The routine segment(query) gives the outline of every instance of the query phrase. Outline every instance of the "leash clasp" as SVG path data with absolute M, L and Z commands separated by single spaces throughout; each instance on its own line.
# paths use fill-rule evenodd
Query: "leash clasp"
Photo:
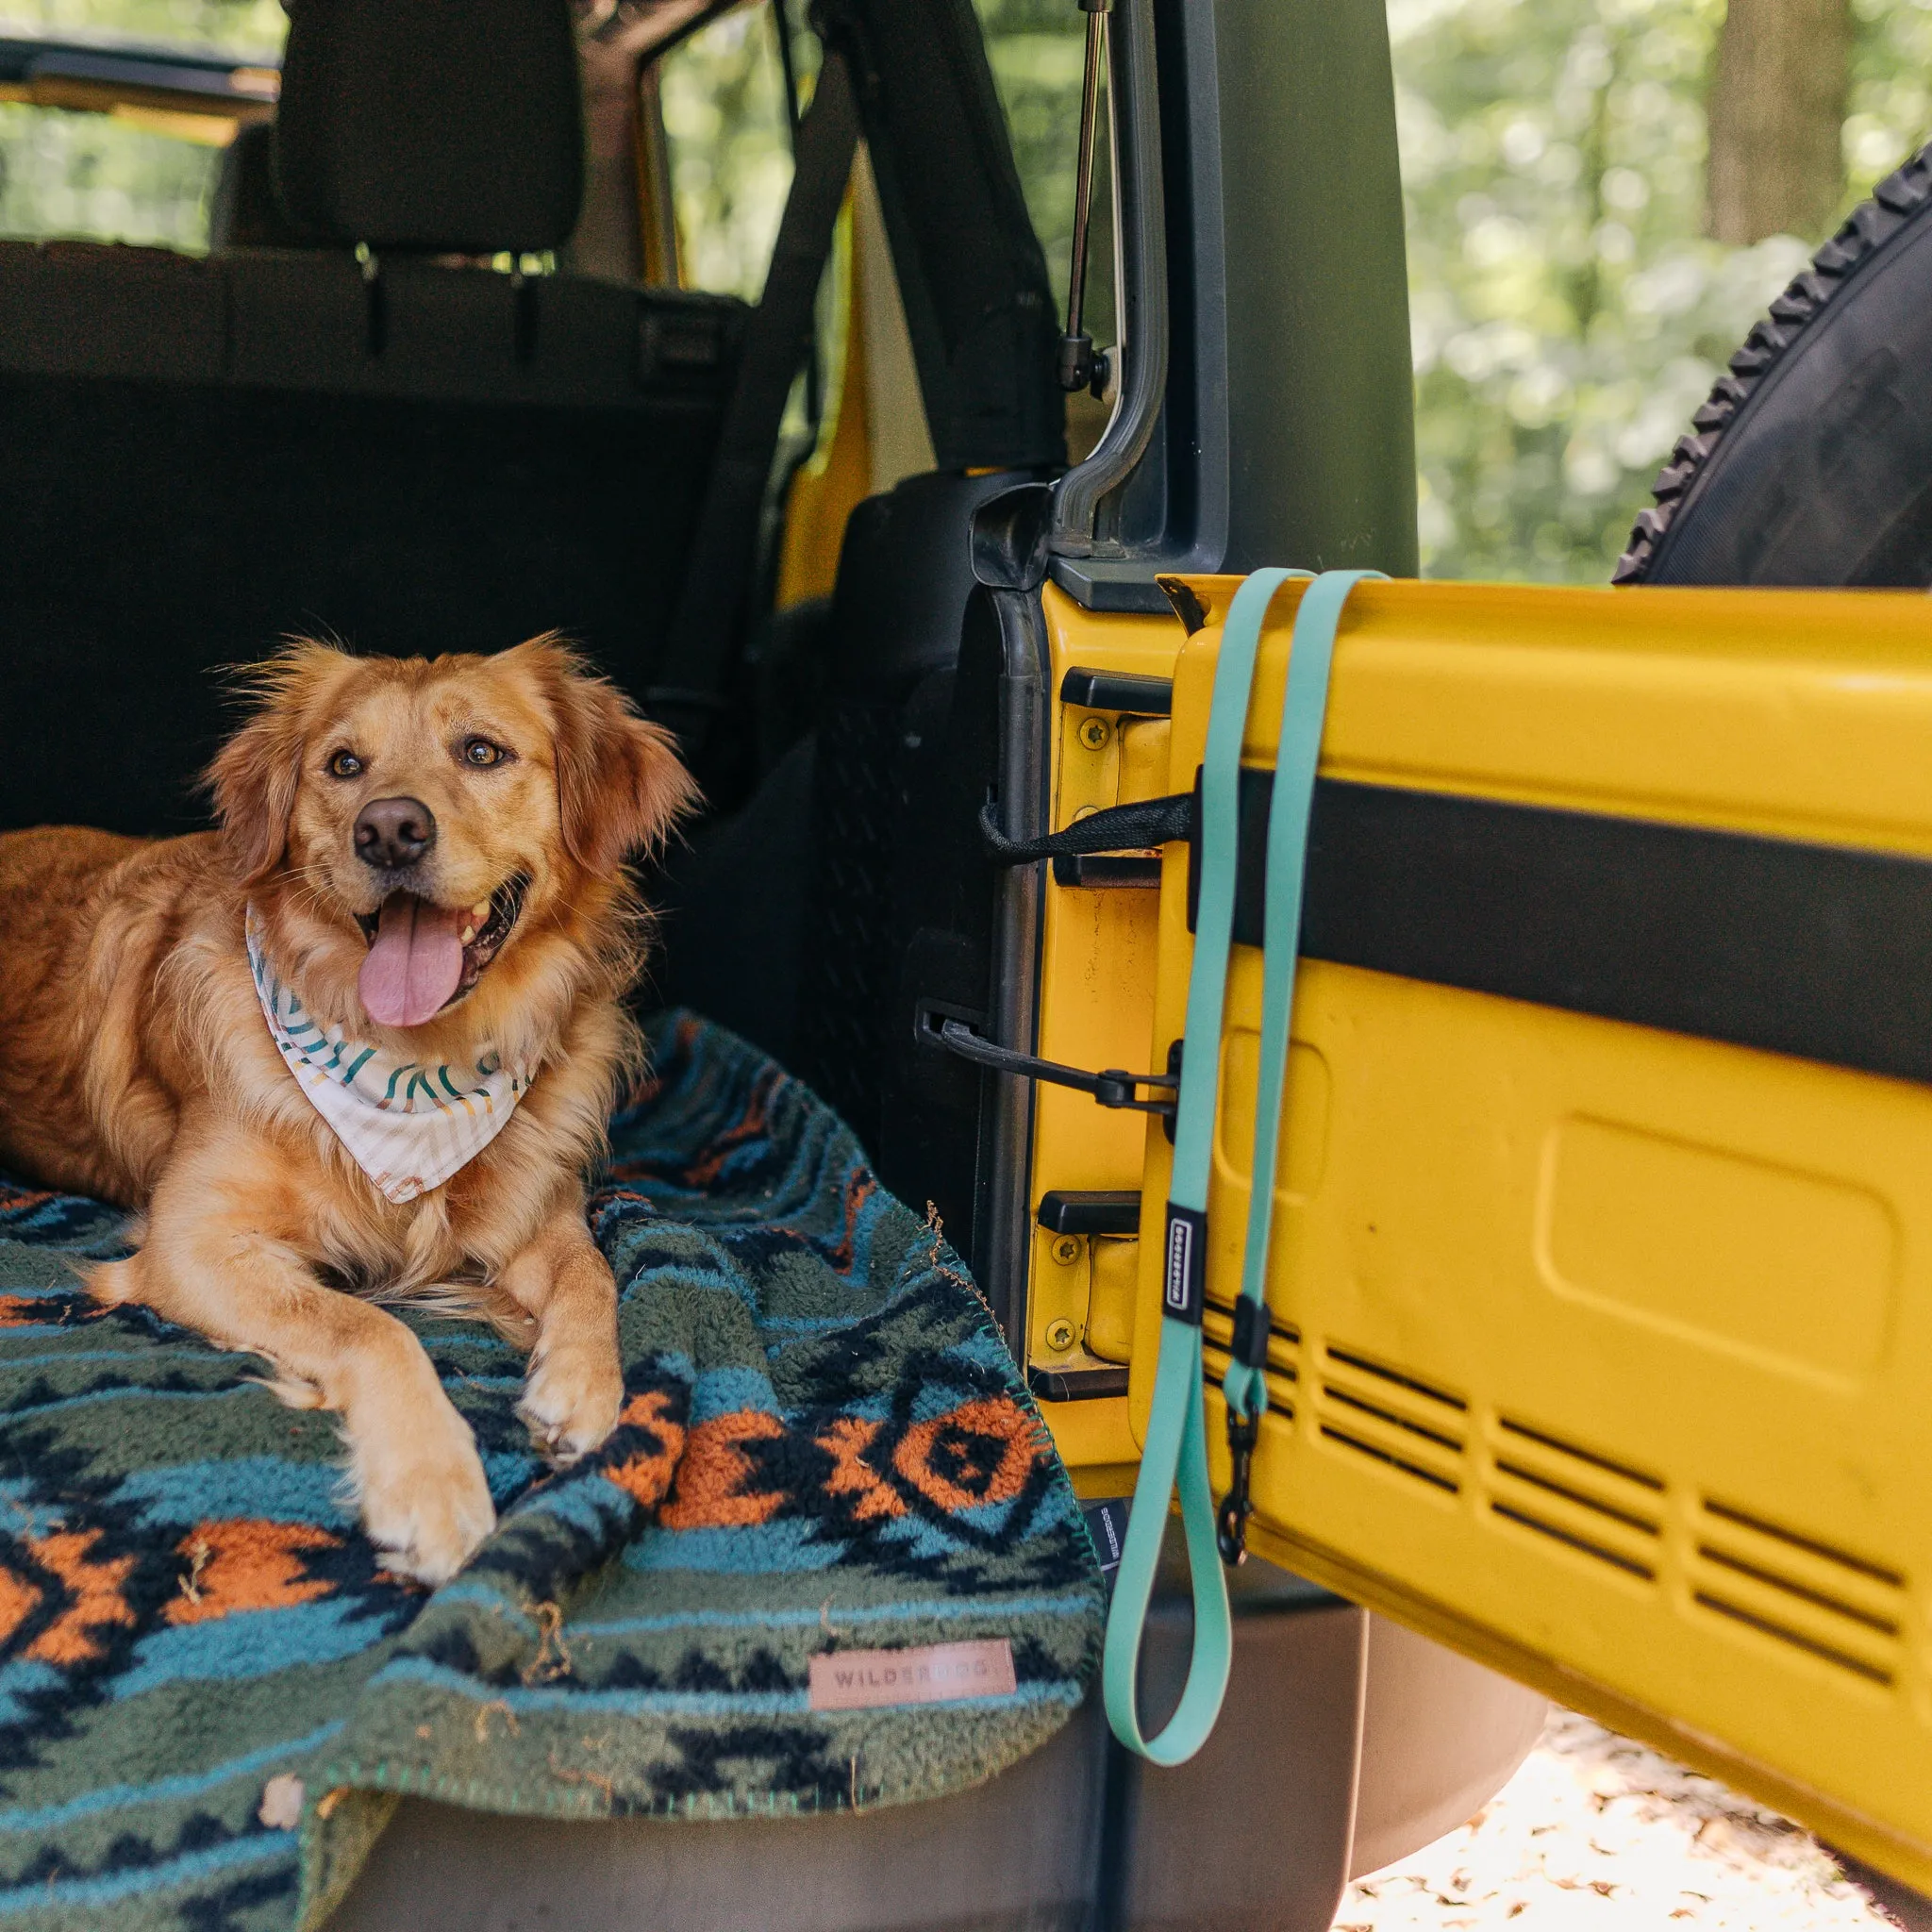
M 1227 1416 L 1227 1432 L 1233 1466 L 1231 1485 L 1217 1515 L 1217 1541 L 1222 1562 L 1231 1569 L 1246 1561 L 1245 1530 L 1251 1509 L 1250 1486 L 1252 1457 L 1258 1437 L 1258 1419 L 1244 1415 L 1230 1404 Z

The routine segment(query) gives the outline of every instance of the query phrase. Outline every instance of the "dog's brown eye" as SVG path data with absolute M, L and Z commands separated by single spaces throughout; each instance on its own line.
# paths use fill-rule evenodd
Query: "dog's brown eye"
M 360 774 L 364 769 L 362 760 L 353 752 L 343 749 L 333 754 L 327 761 L 326 769 L 331 775 L 339 779 L 349 779 Z
M 481 768 L 494 766 L 503 760 L 505 754 L 502 748 L 482 737 L 472 737 L 465 741 L 462 754 L 465 761 L 470 765 Z

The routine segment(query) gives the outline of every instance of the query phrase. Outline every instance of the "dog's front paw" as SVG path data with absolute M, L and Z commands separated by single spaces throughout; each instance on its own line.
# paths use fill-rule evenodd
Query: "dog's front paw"
M 518 1410 L 541 1450 L 559 1465 L 566 1465 L 601 1444 L 615 1427 L 623 1398 L 622 1374 L 614 1336 L 559 1338 L 541 1346 L 529 1374 Z
M 364 1526 L 391 1571 L 435 1586 L 447 1580 L 458 1571 L 494 1528 L 495 1511 L 472 1431 L 440 1390 L 433 1404 L 425 1403 L 406 1419 L 390 1416 L 378 1424 L 351 1415 L 352 1471 Z

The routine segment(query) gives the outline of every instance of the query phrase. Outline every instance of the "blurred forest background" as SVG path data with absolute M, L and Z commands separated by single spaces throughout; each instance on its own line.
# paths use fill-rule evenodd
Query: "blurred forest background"
M 1424 569 L 1431 575 L 1603 581 L 1661 460 L 1750 324 L 1846 211 L 1932 134 L 1932 0 L 1388 0 L 1407 219 Z M 762 8 L 722 19 L 669 57 L 662 92 L 688 275 L 756 297 L 790 171 L 773 23 Z M 113 238 L 188 250 L 204 249 L 216 150 L 149 126 L 0 101 L 0 234 Z M 1074 0 L 976 0 L 1031 208 L 1058 285 L 1064 279 L 1082 20 Z M 0 33 L 122 36 L 274 58 L 285 26 L 278 0 L 0 0 Z

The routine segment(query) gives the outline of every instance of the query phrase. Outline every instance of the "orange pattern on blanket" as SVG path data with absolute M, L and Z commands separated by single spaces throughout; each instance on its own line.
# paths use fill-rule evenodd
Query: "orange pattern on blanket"
M 853 1516 L 862 1522 L 904 1515 L 908 1505 L 864 1457 L 881 1431 L 879 1422 L 841 1415 L 815 1441 L 832 1457 L 834 1467 L 824 1485 L 829 1495 L 854 1495 Z
M 658 1504 L 669 1490 L 685 1449 L 686 1433 L 682 1425 L 669 1418 L 670 1402 L 665 1391 L 655 1390 L 631 1397 L 619 1416 L 618 1428 L 636 1427 L 652 1432 L 658 1446 L 632 1455 L 602 1471 L 605 1477 L 631 1495 L 641 1505 L 649 1508 Z
M 203 1522 L 181 1540 L 176 1552 L 189 1563 L 178 1592 L 162 1609 L 163 1620 L 177 1626 L 219 1619 L 237 1612 L 287 1607 L 328 1594 L 334 1587 L 329 1581 L 306 1575 L 303 1551 L 340 1548 L 341 1539 L 313 1525 L 258 1519 L 235 1519 Z
M 775 1067 L 768 1068 L 757 1081 L 744 1112 L 738 1123 L 718 1135 L 702 1156 L 685 1171 L 684 1179 L 687 1186 L 703 1188 L 713 1184 L 731 1153 L 741 1146 L 760 1140 L 767 1131 L 769 1101 L 774 1087 L 786 1077 Z
M 756 1473 L 742 1444 L 780 1438 L 787 1432 L 778 1416 L 750 1409 L 723 1415 L 697 1424 L 690 1429 L 673 1496 L 660 1511 L 659 1522 L 675 1530 L 750 1525 L 769 1521 L 786 1500 L 783 1491 L 745 1489 Z
M 74 1296 L 0 1294 L 0 1327 L 52 1324 L 98 1320 L 112 1311 L 108 1308 L 90 1304 Z
M 868 1174 L 861 1172 L 848 1177 L 842 1194 L 844 1216 L 841 1241 L 828 1257 L 832 1266 L 841 1274 L 849 1274 L 853 1264 L 858 1221 L 861 1211 L 877 1189 L 877 1181 Z
M 102 1654 L 95 1633 L 106 1625 L 132 1625 L 136 1620 L 121 1590 L 137 1561 L 133 1555 L 98 1561 L 91 1553 L 102 1531 L 92 1528 L 82 1532 L 56 1532 L 31 1545 L 37 1559 L 60 1580 L 70 1598 L 66 1608 L 28 1647 L 26 1656 L 63 1666 L 93 1661 Z
M 41 1590 L 9 1568 L 0 1568 L 0 1645 L 8 1641 L 40 1604 L 42 1594 Z
M 91 1552 L 102 1534 L 98 1528 L 82 1531 L 56 1531 L 44 1537 L 20 1538 L 20 1546 L 37 1566 L 59 1584 L 65 1607 L 25 1647 L 25 1657 L 68 1668 L 94 1661 L 102 1655 L 97 1633 L 108 1625 L 132 1625 L 135 1620 L 121 1589 L 137 1560 L 131 1556 L 98 1561 Z M 0 1565 L 0 1644 L 10 1639 L 48 1600 L 44 1584 L 9 1567 Z
M 908 1428 L 892 1452 L 896 1471 L 927 1499 L 949 1512 L 1011 1500 L 1023 1491 L 1039 1453 L 1039 1426 L 1009 1399 L 1001 1397 L 974 1401 Z

